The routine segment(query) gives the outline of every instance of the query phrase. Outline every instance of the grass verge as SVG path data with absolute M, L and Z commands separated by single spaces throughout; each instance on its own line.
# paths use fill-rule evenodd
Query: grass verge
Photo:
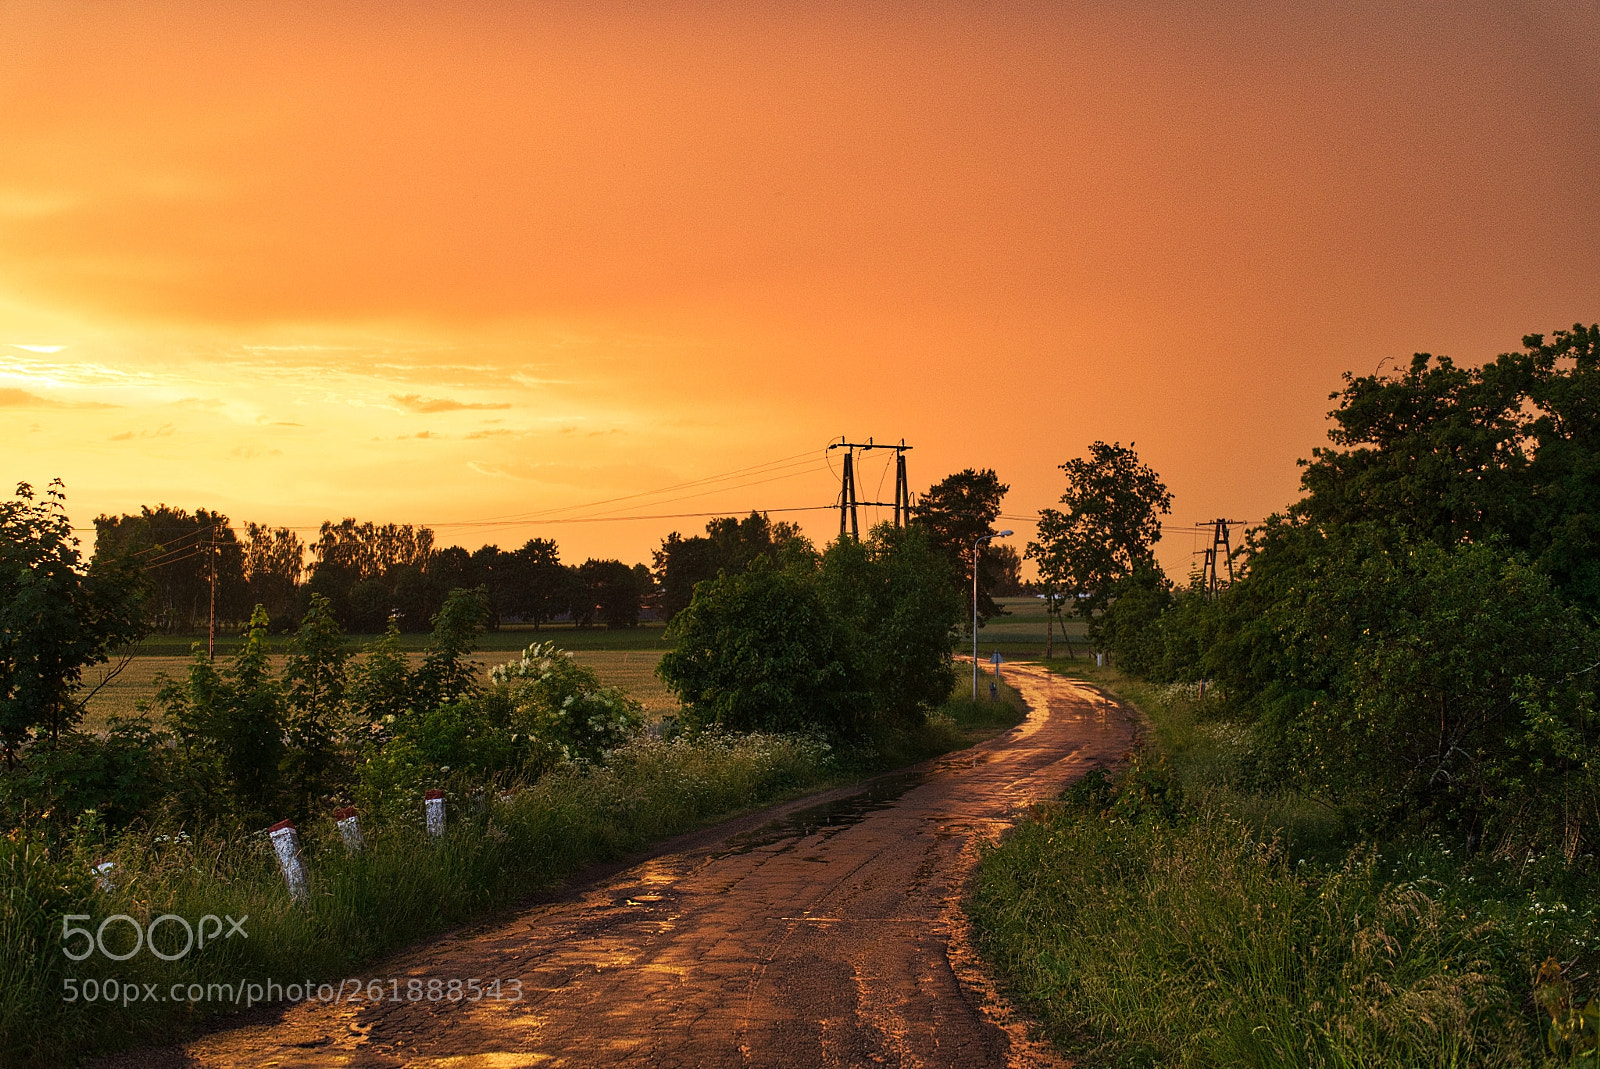
M 1373 840 L 1356 834 L 1349 816 L 1294 795 L 1251 786 L 1251 739 L 1247 728 L 1221 720 L 1191 687 L 1157 688 L 1122 679 L 1112 671 L 1075 666 L 1072 670 L 1138 704 L 1152 726 L 1134 762 L 1113 776 L 1091 775 L 984 856 L 968 903 L 980 944 L 1010 988 L 1035 1010 L 1058 1045 L 1083 1066 L 1499 1066 L 1596 1065 L 1591 1021 L 1576 1012 L 1600 969 L 1600 896 L 1588 867 L 1540 857 L 1511 864 L 1481 857 L 1463 860 L 1439 839 Z M 1578 988 L 1536 983 L 1543 962 L 1559 961 Z

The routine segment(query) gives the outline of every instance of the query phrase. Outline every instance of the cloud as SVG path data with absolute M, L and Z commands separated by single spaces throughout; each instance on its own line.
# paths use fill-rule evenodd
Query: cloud
M 427 414 L 460 410 L 497 410 L 508 409 L 512 407 L 510 403 L 463 402 L 444 398 L 427 398 L 417 394 L 390 395 L 390 399 L 412 412 Z
M 10 343 L 11 347 L 35 353 L 49 354 L 53 354 L 64 350 L 68 346 L 62 345 L 34 345 L 28 344 Z
M 130 430 L 111 436 L 110 441 L 127 441 L 136 437 L 146 439 L 172 436 L 175 432 L 174 424 L 168 423 L 154 429 L 147 429 L 136 433 Z
M 65 402 L 46 398 L 17 388 L 0 388 L 0 407 L 21 407 L 75 409 L 108 409 L 120 406 L 97 402 Z

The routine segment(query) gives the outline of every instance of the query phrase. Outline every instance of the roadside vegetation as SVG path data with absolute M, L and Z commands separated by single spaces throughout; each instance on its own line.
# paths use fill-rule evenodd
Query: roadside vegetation
M 1176 590 L 1140 551 L 1105 572 L 1103 610 L 1090 614 L 1090 639 L 1118 665 L 1096 679 L 1146 711 L 1152 732 L 1128 767 L 1088 778 L 984 859 L 970 905 L 990 955 L 1082 1065 L 1594 1065 L 1600 1062 L 1600 752 L 1595 532 L 1600 529 L 1600 329 L 1578 327 L 1471 370 L 1423 354 L 1397 374 L 1346 378 L 1331 439 L 1307 464 L 1302 500 L 1253 531 L 1239 561 L 1243 578 L 1211 597 L 1199 584 Z
M 26 486 L 1 506 L 0 733 L 6 764 L 0 800 L 0 1048 L 6 1065 L 67 1065 L 95 1052 L 175 1039 L 208 1017 L 285 995 L 246 994 L 245 983 L 340 984 L 388 950 L 512 906 L 581 869 L 744 810 L 938 755 L 1017 722 L 1018 704 L 952 700 L 951 638 L 963 614 L 946 563 L 920 531 L 883 529 L 819 552 L 797 539 L 696 585 L 674 628 L 676 652 L 648 654 L 674 699 L 672 713 L 658 717 L 550 640 L 560 629 L 486 669 L 475 649 L 497 614 L 484 587 L 449 590 L 420 643 L 396 627 L 359 645 L 344 633 L 334 600 L 313 590 L 286 638 L 261 605 L 221 658 L 199 652 L 149 691 L 143 708 L 86 731 L 83 675 L 151 625 L 136 560 L 123 555 L 80 560 L 57 488 L 41 496 Z M 267 829 L 286 819 L 296 827 L 306 892 L 297 898 L 279 866 Z M 426 796 L 443 800 L 444 828 L 427 826 Z M 362 843 L 353 849 L 336 821 L 355 814 Z

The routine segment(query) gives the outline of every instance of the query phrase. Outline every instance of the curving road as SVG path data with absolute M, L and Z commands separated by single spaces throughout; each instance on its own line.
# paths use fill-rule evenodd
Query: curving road
M 993 740 L 912 771 L 801 802 L 669 843 L 659 854 L 496 926 L 431 942 L 363 972 L 400 980 L 463 977 L 501 978 L 501 1000 L 298 1005 L 141 1062 L 179 1066 L 390 1067 L 658 1066 L 663 1067 L 1027 1066 L 1057 1064 L 993 991 L 971 953 L 959 900 L 980 843 L 994 837 L 1032 803 L 1052 798 L 1084 771 L 1117 761 L 1132 743 L 1132 721 L 1097 692 L 1020 663 L 1007 673 L 1034 710 L 1025 723 Z M 516 982 L 523 998 L 508 1000 Z

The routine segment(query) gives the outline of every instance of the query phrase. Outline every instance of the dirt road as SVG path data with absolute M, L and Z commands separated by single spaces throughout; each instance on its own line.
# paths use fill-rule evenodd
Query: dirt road
M 360 1005 L 300 1004 L 161 1056 L 160 1062 L 179 1066 L 376 1067 L 677 1066 L 1022 1066 L 1054 1064 L 1051 1054 L 1029 1042 L 972 959 L 959 898 L 980 842 L 995 835 L 1031 803 L 1053 797 L 1072 779 L 1125 753 L 1133 732 L 1128 718 L 1093 692 L 1029 666 L 1015 664 L 1007 674 L 1035 710 L 1023 725 L 989 742 L 917 770 L 766 814 L 729 837 L 727 827 L 669 844 L 668 851 L 494 927 L 436 940 L 363 972 L 363 977 L 394 978 L 401 999 Z M 478 978 L 479 1001 L 427 1000 L 428 982 Z M 405 997 L 412 979 L 424 984 L 418 1002 Z M 499 979 L 499 999 L 486 996 Z

